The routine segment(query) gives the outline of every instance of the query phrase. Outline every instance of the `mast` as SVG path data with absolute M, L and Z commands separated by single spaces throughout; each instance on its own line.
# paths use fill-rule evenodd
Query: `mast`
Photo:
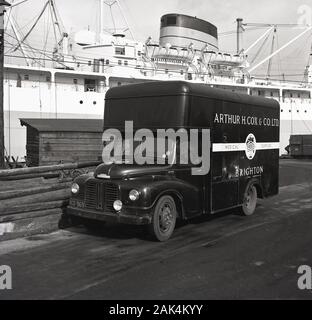
M 4 148 L 5 147 L 4 142 L 4 108 L 3 93 L 4 63 L 4 16 L 5 8 L 6 6 L 10 6 L 10 4 L 3 0 L 1 0 L 0 3 L 0 168 L 2 169 L 5 167 Z
M 241 54 L 240 53 L 243 48 L 241 48 L 242 44 L 242 35 L 244 30 L 243 27 L 243 19 L 241 18 L 237 18 L 237 48 L 237 54 Z
M 104 18 L 103 13 L 103 9 L 104 5 L 103 0 L 100 0 L 100 14 L 99 29 L 99 35 L 100 33 L 100 36 L 103 31 L 103 20 Z
M 128 31 L 132 39 L 134 40 L 134 36 L 132 32 L 127 19 L 120 4 L 119 0 L 99 0 L 100 2 L 100 6 L 99 11 L 100 11 L 99 32 L 99 40 L 100 38 L 100 34 L 104 32 L 104 31 L 109 33 L 113 35 L 121 32 L 123 33 Z M 110 18 L 113 28 L 111 29 L 105 30 L 104 27 L 104 9 L 105 5 L 109 10 Z M 115 18 L 113 11 L 114 6 L 118 8 L 119 14 L 122 18 L 124 24 L 123 28 L 117 28 Z

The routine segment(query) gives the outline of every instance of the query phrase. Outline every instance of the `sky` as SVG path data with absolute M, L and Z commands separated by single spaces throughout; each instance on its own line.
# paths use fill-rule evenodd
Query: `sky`
M 256 23 L 263 23 L 294 24 L 299 22 L 312 23 L 312 0 L 230 0 L 120 0 L 120 4 L 129 22 L 131 29 L 137 40 L 145 41 L 150 35 L 157 42 L 159 35 L 160 16 L 167 13 L 179 13 L 194 16 L 209 21 L 217 26 L 219 33 L 235 30 L 236 26 L 235 21 L 238 17 L 243 18 L 245 22 Z M 95 31 L 99 20 L 99 0 L 55 0 L 55 2 L 67 32 L 71 33 L 83 29 L 89 29 Z M 295 74 L 303 71 L 308 61 L 308 57 L 312 41 L 312 31 L 275 59 L 272 73 L 278 73 Z M 15 9 L 14 16 L 23 30 L 27 30 L 35 15 L 39 13 L 46 0 L 29 0 Z M 235 53 L 235 34 L 219 36 L 219 45 L 220 49 L 231 53 Z M 278 42 L 280 46 L 302 31 L 297 29 L 283 28 L 278 31 Z M 265 29 L 245 32 L 244 43 L 245 48 L 259 37 Z M 43 26 L 36 31 L 34 41 L 40 41 Z M 270 52 L 270 43 L 269 40 L 263 52 L 263 57 Z M 105 16 L 107 26 L 111 25 L 108 15 Z M 266 73 L 266 65 L 257 72 Z M 251 57 L 257 52 L 259 47 L 250 52 Z M 121 23 L 121 17 L 115 21 Z

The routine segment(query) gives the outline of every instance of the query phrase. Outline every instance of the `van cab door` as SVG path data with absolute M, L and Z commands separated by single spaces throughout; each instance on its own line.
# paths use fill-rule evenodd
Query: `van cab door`
M 238 205 L 239 199 L 239 152 L 224 152 L 222 153 L 217 153 L 213 154 L 212 161 L 211 184 L 211 211 L 212 213 L 220 211 L 226 209 L 232 208 Z

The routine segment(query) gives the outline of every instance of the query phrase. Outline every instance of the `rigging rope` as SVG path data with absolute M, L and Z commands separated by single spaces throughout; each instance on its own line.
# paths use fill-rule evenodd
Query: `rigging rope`
M 252 64 L 254 63 L 264 48 L 264 47 L 268 41 L 270 36 L 270 32 L 266 37 L 262 44 L 258 50 L 256 54 L 252 60 L 251 63 Z

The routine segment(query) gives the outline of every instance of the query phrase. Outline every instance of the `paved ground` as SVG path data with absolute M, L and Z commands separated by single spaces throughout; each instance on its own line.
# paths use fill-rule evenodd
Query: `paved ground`
M 85 229 L 80 228 L 0 243 L 0 264 L 11 265 L 13 273 L 13 291 L 0 291 L 0 299 L 161 299 L 282 299 L 312 299 L 312 291 L 300 291 L 297 287 L 298 274 L 297 270 L 300 265 L 312 265 L 312 163 L 304 161 L 282 160 L 281 165 L 281 187 L 279 196 L 261 202 L 255 215 L 248 218 L 243 217 L 231 212 L 208 219 L 201 219 L 179 226 L 171 240 L 166 243 L 156 243 L 148 241 L 140 228 L 115 225 L 105 226 L 99 234 L 89 234 Z

